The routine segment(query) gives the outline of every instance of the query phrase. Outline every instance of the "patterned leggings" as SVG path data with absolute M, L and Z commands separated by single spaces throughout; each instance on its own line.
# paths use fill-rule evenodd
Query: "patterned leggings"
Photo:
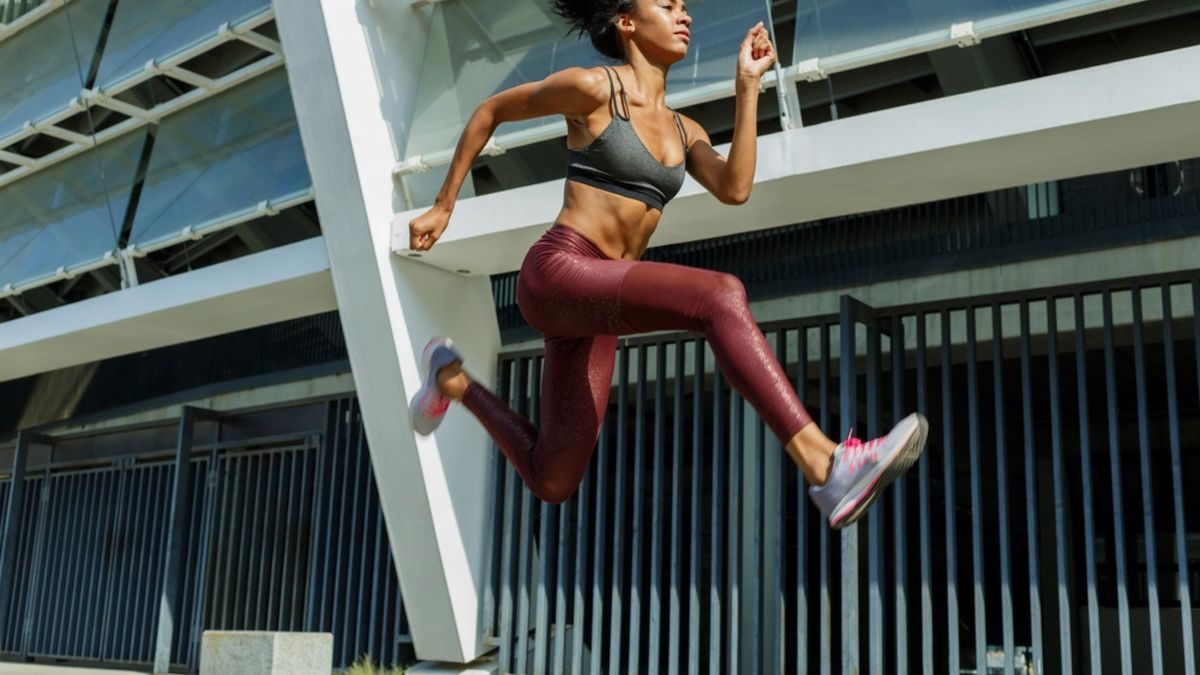
M 576 491 L 589 463 L 607 407 L 612 380 L 617 336 L 663 330 L 689 330 L 704 334 L 726 379 L 759 413 L 774 434 L 785 443 L 812 421 L 749 311 L 745 289 L 733 275 L 672 264 L 610 259 L 600 248 L 575 229 L 556 223 L 529 250 L 518 277 L 517 302 L 526 321 L 545 336 L 544 363 L 541 380 L 540 430 L 486 388 L 472 381 L 461 402 L 476 416 L 533 493 L 545 502 L 562 503 Z

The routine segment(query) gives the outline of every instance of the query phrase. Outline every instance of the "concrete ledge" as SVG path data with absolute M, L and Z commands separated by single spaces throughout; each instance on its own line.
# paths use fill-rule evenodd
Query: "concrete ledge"
M 332 633 L 320 633 L 234 631 L 204 631 L 202 638 L 200 665 L 200 675 L 329 675 L 332 670 Z

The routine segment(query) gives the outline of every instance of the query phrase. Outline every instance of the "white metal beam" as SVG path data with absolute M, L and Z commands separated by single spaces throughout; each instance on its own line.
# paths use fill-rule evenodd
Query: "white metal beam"
M 684 242 L 884 208 L 889 208 L 1043 181 L 1104 172 L 1200 155 L 1200 135 L 1195 131 L 1200 108 L 1200 47 L 1192 47 L 871 113 L 759 138 L 755 190 L 749 202 L 739 208 L 720 204 L 690 177 L 657 226 L 654 245 Z M 528 247 L 553 221 L 561 207 L 563 181 L 559 180 L 458 201 L 450 225 L 436 247 L 421 255 L 421 261 L 448 271 L 467 269 L 473 274 L 493 274 L 518 269 Z M 408 256 L 408 222 L 425 210 L 418 208 L 397 213 L 393 221 L 392 251 Z
M 428 37 L 420 12 L 407 2 L 358 3 L 349 13 L 344 0 L 289 0 L 275 4 L 302 139 L 318 198 L 317 205 L 329 251 L 332 274 L 385 521 L 418 658 L 465 663 L 486 652 L 482 598 L 490 565 L 490 517 L 493 499 L 491 443 L 479 425 L 460 407 L 453 407 L 434 437 L 418 437 L 411 427 L 404 406 L 422 385 L 417 362 L 424 343 L 435 334 L 452 335 L 472 372 L 486 384 L 493 380 L 500 343 L 490 286 L 485 278 L 467 278 L 394 257 L 389 250 L 389 223 L 398 196 L 390 170 L 396 159 L 395 147 L 403 147 L 416 98 L 421 59 Z
M 274 10 L 269 8 L 233 24 L 225 23 L 210 37 L 186 48 L 149 61 L 141 71 L 106 88 L 82 91 L 80 95 L 66 102 L 62 108 L 44 115 L 35 123 L 29 120 L 23 127 L 0 140 L 0 148 L 7 148 L 31 136 L 41 133 L 68 141 L 68 145 L 19 169 L 0 174 L 0 187 L 48 167 L 85 150 L 154 121 L 283 64 L 282 50 L 270 50 L 272 41 L 252 31 L 274 19 Z M 270 52 L 270 56 L 215 80 L 184 69 L 181 64 L 210 51 L 231 40 L 239 40 L 253 32 L 247 43 Z M 138 113 L 141 109 L 118 100 L 117 95 L 163 73 L 192 85 L 197 89 L 158 105 L 154 109 Z M 106 129 L 93 137 L 57 127 L 58 123 L 80 112 L 92 102 L 131 116 L 130 119 Z M 70 0 L 52 0 L 59 5 Z M 257 36 L 262 44 L 254 44 Z
M 166 278 L 0 323 L 0 381 L 231 332 L 336 309 L 324 239 L 318 237 Z

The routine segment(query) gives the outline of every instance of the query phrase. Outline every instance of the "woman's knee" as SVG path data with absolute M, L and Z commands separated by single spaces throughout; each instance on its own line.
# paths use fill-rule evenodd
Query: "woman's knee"
M 547 452 L 544 448 L 540 447 L 534 452 L 550 459 L 540 463 L 534 467 L 526 482 L 531 492 L 541 500 L 553 504 L 560 504 L 568 500 L 577 490 L 586 472 L 595 443 L 594 439 L 591 443 L 580 442 L 555 448 Z
M 710 321 L 724 315 L 735 314 L 742 314 L 748 306 L 748 298 L 743 282 L 736 276 L 725 273 L 718 273 L 714 276 L 712 289 L 706 305 L 706 311 L 707 317 Z

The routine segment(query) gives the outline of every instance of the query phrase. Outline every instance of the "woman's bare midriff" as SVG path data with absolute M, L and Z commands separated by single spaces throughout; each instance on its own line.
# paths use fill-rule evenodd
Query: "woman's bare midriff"
M 661 216 L 661 212 L 639 201 L 573 181 L 567 181 L 564 193 L 564 205 L 555 222 L 573 228 L 588 238 L 610 257 L 619 259 L 636 260 L 644 253 Z

